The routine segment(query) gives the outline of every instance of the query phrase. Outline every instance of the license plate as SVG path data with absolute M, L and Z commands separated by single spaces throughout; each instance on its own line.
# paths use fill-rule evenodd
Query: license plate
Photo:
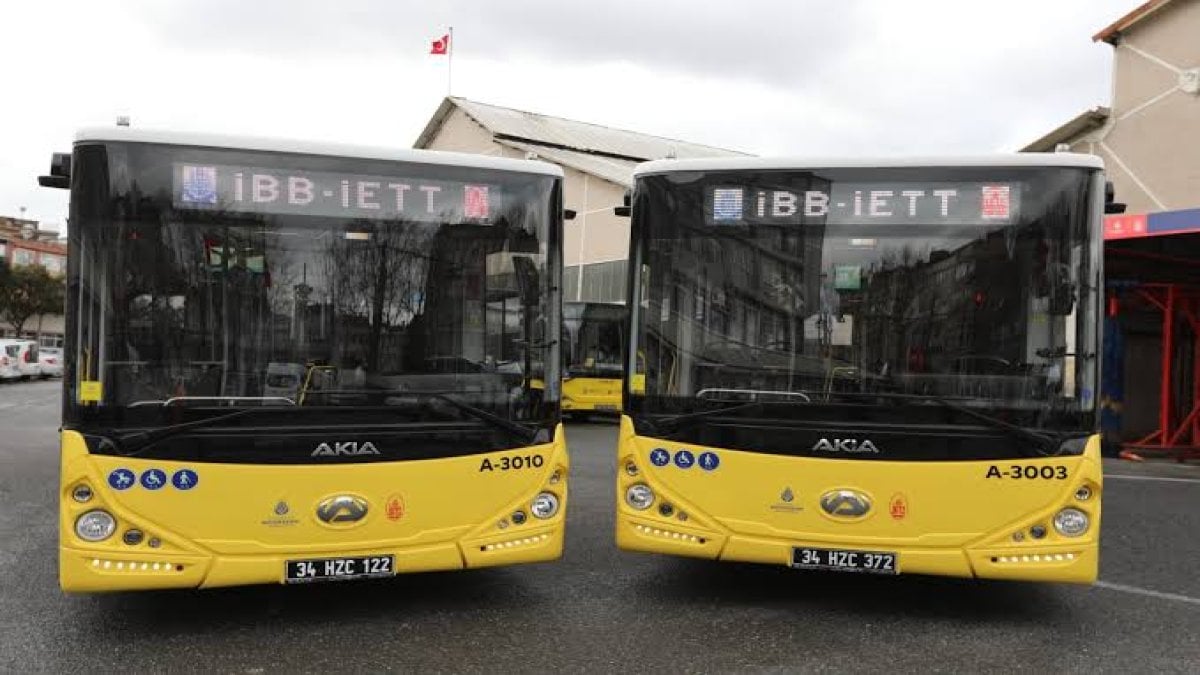
M 842 571 L 893 575 L 898 574 L 897 555 L 892 552 L 866 551 L 801 547 L 793 547 L 790 567 L 804 569 Z
M 394 576 L 394 556 L 363 556 L 298 560 L 290 560 L 286 562 L 285 583 L 302 583 L 382 577 Z

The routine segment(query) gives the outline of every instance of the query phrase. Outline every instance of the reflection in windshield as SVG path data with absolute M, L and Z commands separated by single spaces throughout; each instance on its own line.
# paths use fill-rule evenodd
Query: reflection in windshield
M 174 221 L 157 229 L 158 241 L 140 237 L 123 248 L 126 259 L 124 310 L 113 317 L 116 339 L 107 344 L 114 399 L 127 402 L 185 397 L 259 396 L 347 403 L 370 388 L 477 393 L 480 401 L 494 405 L 510 394 L 500 366 L 520 358 L 523 322 L 537 317 L 538 308 L 522 305 L 512 271 L 513 245 L 528 247 L 530 242 L 491 231 L 441 229 L 420 224 L 384 223 L 312 228 L 214 225 Z M 156 293 L 156 277 L 171 277 L 168 293 Z
M 711 401 L 788 400 L 800 392 L 817 401 L 835 399 L 833 392 L 872 391 L 932 396 L 1015 411 L 1077 411 L 1091 409 L 1095 359 L 1093 322 L 1095 299 L 1082 194 L 1087 186 L 1085 174 L 1055 171 L 1021 176 L 1022 195 L 1020 220 L 1011 224 L 911 222 L 900 225 L 815 219 L 799 224 L 714 225 L 731 202 L 727 195 L 705 198 L 706 187 L 745 183 L 745 176 L 714 175 L 688 182 L 652 176 L 645 178 L 639 238 L 645 267 L 633 296 L 642 298 L 637 348 L 646 354 L 646 398 L 637 403 L 642 412 L 682 413 L 709 408 Z M 1044 414 L 1030 423 L 1049 424 Z

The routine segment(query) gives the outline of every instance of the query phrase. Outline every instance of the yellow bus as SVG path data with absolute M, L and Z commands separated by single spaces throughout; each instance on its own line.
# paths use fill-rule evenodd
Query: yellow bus
M 562 173 L 549 163 L 443 153 L 113 128 L 81 131 L 70 154 L 57 154 L 42 185 L 70 189 L 69 291 L 60 483 L 60 583 L 65 591 L 97 591 L 315 582 L 551 560 L 562 554 L 568 463 L 559 417 Z
M 629 354 L 645 353 L 644 385 L 627 376 L 618 451 L 616 541 L 627 550 L 789 566 L 798 569 L 1091 583 L 1096 579 L 1102 491 L 1097 415 L 1103 166 L 1097 157 L 1063 153 L 913 161 L 667 160 L 645 163 L 636 170 L 632 214 Z
M 618 303 L 582 302 L 564 302 L 563 307 L 563 328 L 564 344 L 563 351 L 566 361 L 563 372 L 562 397 L 562 409 L 564 417 L 592 413 L 618 413 L 621 403 L 621 380 L 622 376 L 621 347 L 624 336 L 625 307 Z

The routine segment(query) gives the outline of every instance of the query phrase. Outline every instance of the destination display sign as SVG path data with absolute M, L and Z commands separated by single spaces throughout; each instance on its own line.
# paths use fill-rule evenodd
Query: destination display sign
M 177 209 L 220 211 L 235 213 L 284 214 L 378 220 L 401 220 L 427 222 L 468 222 L 482 224 L 490 223 L 503 208 L 503 195 L 497 185 L 405 177 L 271 169 L 258 167 L 178 163 L 174 165 L 173 202 Z
M 901 183 L 837 183 L 826 189 L 797 190 L 755 186 L 717 185 L 705 190 L 705 214 L 709 225 L 796 225 L 811 224 L 840 225 L 978 225 L 987 226 L 1015 224 L 1019 221 L 1021 187 L 1019 183 L 948 182 L 928 183 L 905 182 Z

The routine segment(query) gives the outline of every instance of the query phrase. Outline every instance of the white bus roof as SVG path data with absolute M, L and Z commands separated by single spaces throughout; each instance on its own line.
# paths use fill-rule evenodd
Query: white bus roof
M 559 166 L 542 161 L 495 157 L 462 153 L 389 147 L 381 147 L 264 137 L 158 130 L 114 126 L 81 129 L 76 135 L 75 142 L 120 142 L 164 144 L 225 149 L 261 151 L 419 163 L 548 175 L 561 178 L 564 174 Z
M 1103 159 L 1094 155 L 1071 153 L 1009 153 L 985 155 L 858 158 L 724 157 L 719 158 L 654 160 L 637 165 L 634 170 L 634 177 L 647 175 L 689 171 L 794 170 L 853 168 L 897 168 L 920 167 L 934 168 L 983 167 L 1060 167 L 1104 169 Z

